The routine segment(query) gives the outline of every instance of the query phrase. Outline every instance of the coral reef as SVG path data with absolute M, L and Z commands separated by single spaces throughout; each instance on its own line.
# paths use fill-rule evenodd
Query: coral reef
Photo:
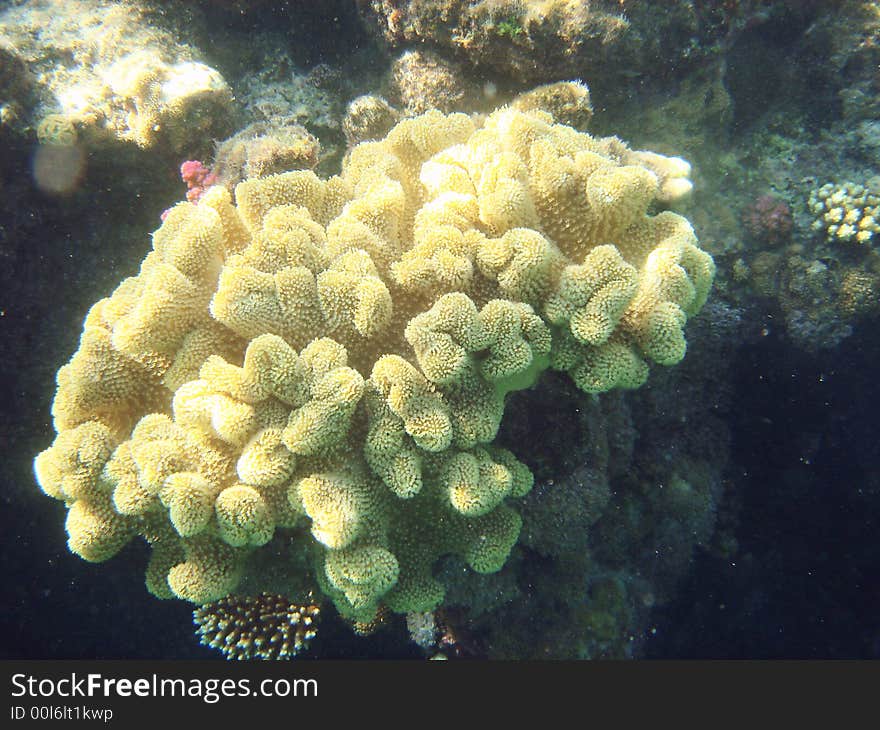
M 25 126 L 32 121 L 41 142 L 69 144 L 74 141 L 97 148 L 121 141 L 174 154 L 193 151 L 207 139 L 227 132 L 232 118 L 232 92 L 219 72 L 202 62 L 194 48 L 183 43 L 163 25 L 160 12 L 133 1 L 112 3 L 101 0 L 76 0 L 62 5 L 44 0 L 12 5 L 0 13 L 0 34 L 9 39 L 19 57 L 30 67 L 36 80 L 34 105 L 20 121 Z
M 368 624 L 384 606 L 396 613 L 430 611 L 443 601 L 444 587 L 431 572 L 440 557 L 454 555 L 479 575 L 499 571 L 519 536 L 522 519 L 511 504 L 532 489 L 532 472 L 509 451 L 494 443 L 509 392 L 529 387 L 546 368 L 565 372 L 587 393 L 640 387 L 648 376 L 649 364 L 676 365 L 685 355 L 684 325 L 706 300 L 714 275 L 713 259 L 700 249 L 690 223 L 673 212 L 648 213 L 649 204 L 687 188 L 685 162 L 631 149 L 615 138 L 599 139 L 553 122 L 551 115 L 506 108 L 487 117 L 479 127 L 465 115 L 433 112 L 399 123 L 384 140 L 354 147 L 340 175 L 324 181 L 306 170 L 244 181 L 235 188 L 235 204 L 224 187 L 210 188 L 197 205 L 182 203 L 171 209 L 138 273 L 88 312 L 78 353 L 59 372 L 53 415 L 58 437 L 34 462 L 43 492 L 67 504 L 69 548 L 90 562 L 109 559 L 137 534 L 154 548 L 145 579 L 152 593 L 205 604 L 235 591 L 254 556 L 279 533 L 295 552 L 309 554 L 318 588 L 352 621 Z
M 874 271 L 866 271 L 859 268 L 846 268 L 842 274 L 839 287 L 838 302 L 840 308 L 844 315 L 859 320 L 866 317 L 876 317 L 880 312 L 880 272 Z
M 389 131 L 401 118 L 400 112 L 392 107 L 383 97 L 374 95 L 362 95 L 354 99 L 348 104 L 343 122 L 343 129 L 348 147 L 353 147 L 361 142 L 380 139 L 386 136 Z
M 834 348 L 876 314 L 869 297 L 878 268 L 873 241 L 872 177 L 880 160 L 880 132 L 870 116 L 847 107 L 845 99 L 855 86 L 864 92 L 876 85 L 876 66 L 867 65 L 878 26 L 876 8 L 847 0 L 836 4 L 759 2 L 696 4 L 703 27 L 715 26 L 720 43 L 718 61 L 686 74 L 672 90 L 650 85 L 641 94 L 646 112 L 633 116 L 627 103 L 600 120 L 634 143 L 662 152 L 681 151 L 693 165 L 698 192 L 691 204 L 680 208 L 703 233 L 720 265 L 719 290 L 754 318 L 754 330 L 784 337 L 792 344 L 810 352 Z M 863 102 L 873 103 L 866 93 Z
M 860 321 L 877 315 L 878 263 L 874 256 L 859 263 L 843 263 L 830 258 L 817 258 L 806 252 L 802 246 L 794 245 L 780 252 L 764 251 L 757 254 L 747 266 L 743 261 L 740 275 L 746 277 L 754 292 L 776 301 L 784 318 L 787 334 L 796 345 L 809 352 L 833 348 L 852 334 L 854 326 Z
M 850 122 L 876 118 L 880 109 L 877 92 L 880 82 L 877 71 L 880 60 L 880 12 L 876 3 L 869 0 L 842 0 L 828 7 L 828 12 L 822 14 L 811 30 L 808 42 L 817 48 L 816 54 L 822 59 L 822 72 L 832 79 L 844 119 Z
M 862 157 L 865 152 L 857 147 L 858 134 L 852 132 L 835 138 L 833 154 L 804 140 L 778 140 L 765 154 L 777 167 L 767 167 L 777 186 L 786 191 L 786 196 L 773 195 L 780 202 L 760 205 L 761 199 L 747 207 L 742 220 L 749 234 L 744 251 L 730 263 L 729 290 L 745 302 L 756 294 L 766 299 L 761 306 L 769 306 L 766 327 L 785 335 L 795 346 L 812 353 L 834 348 L 854 333 L 859 324 L 877 317 L 876 284 L 880 263 L 875 244 L 877 195 L 873 191 L 878 181 L 847 157 Z M 818 183 L 834 170 L 844 179 L 862 179 L 865 183 Z M 781 223 L 785 238 L 769 235 Z M 755 143 L 765 143 L 773 137 L 762 133 Z M 782 214 L 777 220 L 771 215 L 777 206 Z
M 472 106 L 472 99 L 478 95 L 474 84 L 468 82 L 461 64 L 446 60 L 434 52 L 423 49 L 404 51 L 392 64 L 387 85 L 389 99 L 404 110 L 407 115 L 417 115 L 434 108 L 444 112 L 461 111 Z
M 769 194 L 758 196 L 743 212 L 743 223 L 747 231 L 753 238 L 761 243 L 772 246 L 790 241 L 793 227 L 793 220 L 790 208 L 784 200 Z
M 344 111 L 344 94 L 340 92 L 344 82 L 335 70 L 325 65 L 319 65 L 307 71 L 296 69 L 292 59 L 283 57 L 258 70 L 243 76 L 236 85 L 236 98 L 241 101 L 247 117 L 255 121 L 308 124 L 310 128 L 325 129 L 339 128 Z
M 271 130 L 279 130 L 281 138 L 288 137 L 294 146 L 302 145 L 304 153 L 309 148 L 305 141 L 296 143 L 297 133 L 291 131 L 300 127 L 320 140 L 320 158 L 315 169 L 322 174 L 336 173 L 346 150 L 345 131 L 343 127 L 348 101 L 378 88 L 382 69 L 356 53 L 346 61 L 345 68 L 321 63 L 308 68 L 299 67 L 285 50 L 269 49 L 264 50 L 264 64 L 257 70 L 249 71 L 236 81 L 234 88 L 237 100 L 242 103 L 244 119 L 257 124 L 264 124 Z M 301 168 L 308 157 L 304 157 L 296 166 Z M 292 132 L 283 133 L 285 127 Z M 390 125 L 380 135 L 386 134 Z
M 586 3 L 567 0 L 542 0 L 536 3 L 525 3 L 514 1 L 466 3 L 455 0 L 419 0 L 404 4 L 382 0 L 358 0 L 365 21 L 383 41 L 393 47 L 405 44 L 428 44 L 451 51 L 473 64 L 493 68 L 523 82 L 527 82 L 574 74 L 605 53 L 629 25 L 614 3 Z
M 317 622 L 320 616 L 320 607 L 313 605 L 298 605 L 279 595 L 264 593 L 254 597 L 231 596 L 201 606 L 193 611 L 193 618 L 201 643 L 222 652 L 228 660 L 282 660 L 292 658 L 305 649 L 316 634 Z
M 320 145 L 316 137 L 299 124 L 281 119 L 252 123 L 218 145 L 215 157 L 214 169 L 218 181 L 231 189 L 244 179 L 262 177 L 290 170 L 311 169 L 317 165 L 320 152 Z
M 541 110 L 551 114 L 555 121 L 584 132 L 588 130 L 593 113 L 589 90 L 585 83 L 573 82 L 559 82 L 543 85 L 518 95 L 511 101 L 511 106 L 521 111 Z
M 60 555 L 44 529 L 23 529 L 5 557 L 23 579 L 10 582 L 9 604 L 22 613 L 7 652 L 186 655 L 184 633 L 118 624 L 105 632 L 38 634 L 65 591 L 68 624 L 151 610 L 123 581 L 144 573 L 153 594 L 195 600 L 222 652 L 252 657 L 260 633 L 289 628 L 290 606 L 332 601 L 360 634 L 383 629 L 381 638 L 338 644 L 338 651 L 381 651 L 411 640 L 436 657 L 624 657 L 637 655 L 674 623 L 692 651 L 714 652 L 736 609 L 725 588 L 750 580 L 733 653 L 791 644 L 758 642 L 754 619 L 773 592 L 743 568 L 782 557 L 773 514 L 796 519 L 826 490 L 831 511 L 847 491 L 824 489 L 822 478 L 850 463 L 852 494 L 877 496 L 874 438 L 855 439 L 870 413 L 871 348 L 880 308 L 880 261 L 871 178 L 880 166 L 880 15 L 876 1 L 546 0 L 336 0 L 320 3 L 15 0 L 0 8 L 0 140 L 5 146 L 0 242 L 9 340 L 46 346 L 39 362 L 15 346 L 2 433 L 11 453 L 34 454 L 48 444 L 49 373 L 75 349 L 82 312 L 138 267 L 156 213 L 184 194 L 173 169 L 185 158 L 206 160 L 185 170 L 188 204 L 171 209 L 140 272 L 91 311 L 77 354 L 59 375 L 55 444 L 36 461 L 41 486 L 66 506 L 70 548 L 89 561 L 118 557 L 98 571 Z M 643 387 L 644 365 L 621 363 L 627 347 L 639 360 L 673 362 L 684 348 L 672 306 L 656 325 L 673 342 L 657 348 L 644 338 L 642 305 L 617 293 L 648 281 L 658 240 L 628 251 L 630 225 L 615 222 L 617 199 L 651 198 L 643 213 L 659 227 L 687 215 L 719 267 L 712 299 L 687 326 L 687 357 L 675 368 L 655 367 Z M 177 120 L 157 99 L 186 63 L 219 68 L 242 113 L 216 88 Z M 739 554 L 722 521 L 750 500 L 752 518 L 739 538 L 767 539 L 769 553 Z M 29 463 L 8 459 L 9 515 L 29 505 Z M 59 566 L 53 601 L 36 595 L 26 574 L 37 564 Z M 260 628 L 247 623 L 263 590 L 285 597 Z M 838 620 L 877 611 L 837 586 Z M 704 566 L 664 626 L 662 609 L 694 566 Z M 618 192 L 614 178 L 625 167 L 651 172 L 657 190 L 640 194 L 635 171 Z M 610 138 L 585 140 L 551 123 L 624 139 L 667 156 L 636 152 Z M 848 558 L 818 546 L 831 575 Z M 409 120 L 431 107 L 470 115 Z M 49 509 L 23 524 L 51 526 L 60 511 Z M 364 42 L 355 5 L 383 48 Z M 207 157 L 234 125 L 253 123 Z M 482 556 L 473 549 L 473 536 L 496 540 Z M 504 102 L 517 114 L 482 115 Z M 65 307 L 40 293 L 63 290 Z M 727 441 L 726 428 L 738 429 L 736 452 Z M 216 172 L 227 193 L 209 187 Z
M 866 186 L 850 182 L 840 184 L 828 183 L 813 191 L 809 199 L 809 210 L 816 217 L 812 226 L 814 230 L 824 232 L 827 241 L 853 242 L 867 245 L 873 241 L 874 234 L 880 231 L 880 178 L 874 177 Z
M 498 80 L 524 85 L 574 78 L 587 79 L 607 100 L 617 95 L 623 100 L 634 79 L 666 82 L 668 76 L 680 77 L 685 71 L 716 63 L 743 29 L 762 22 L 773 11 L 789 4 L 764 2 L 706 3 L 693 0 L 589 0 L 540 0 L 532 2 L 517 0 L 481 0 L 473 3 L 460 0 L 413 0 L 402 4 L 393 0 L 356 0 L 364 23 L 386 48 L 432 50 L 451 60 L 460 60 L 486 77 L 496 73 Z
M 479 93 L 473 85 L 451 73 L 435 75 L 435 62 L 449 66 L 434 54 L 418 51 L 404 53 L 393 65 L 391 73 L 385 84 L 389 95 L 398 106 L 392 106 L 384 97 L 370 94 L 357 97 L 349 103 L 343 123 L 343 127 L 349 148 L 363 141 L 380 139 L 402 118 L 414 116 L 433 108 L 448 112 L 463 107 L 472 113 L 490 103 L 494 106 L 506 98 L 510 106 L 521 111 L 540 111 L 551 115 L 556 122 L 587 132 L 593 113 L 589 88 L 581 81 L 571 81 L 550 83 L 513 95 L 508 92 L 501 95 L 493 84 L 487 83 Z M 419 59 L 427 59 L 426 68 L 421 68 Z M 664 169 L 654 170 L 663 178 Z M 682 170 L 678 175 L 686 177 L 688 171 Z M 410 59 L 407 64 L 401 62 Z
M 449 591 L 448 599 L 467 613 L 471 629 L 488 636 L 491 658 L 624 658 L 639 654 L 648 639 L 652 610 L 676 597 L 679 580 L 686 576 L 698 551 L 714 549 L 713 538 L 729 447 L 727 419 L 735 397 L 730 382 L 734 353 L 743 339 L 743 314 L 713 297 L 689 330 L 689 355 L 680 367 L 659 371 L 646 386 L 636 391 L 603 394 L 597 401 L 575 393 L 563 377 L 544 377 L 533 389 L 513 395 L 501 435 L 502 444 L 521 443 L 528 432 L 542 432 L 521 455 L 536 470 L 536 485 L 522 501 L 523 530 L 520 542 L 494 585 L 498 595 L 479 592 L 470 585 Z M 512 582 L 515 593 L 502 588 Z

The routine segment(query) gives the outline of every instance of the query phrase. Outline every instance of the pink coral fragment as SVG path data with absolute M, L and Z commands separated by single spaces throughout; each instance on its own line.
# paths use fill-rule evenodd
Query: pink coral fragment
M 217 176 L 206 166 L 201 161 L 195 160 L 187 160 L 181 164 L 180 171 L 181 178 L 187 186 L 187 190 L 186 197 L 188 201 L 195 203 L 202 197 L 207 189 L 216 182 Z
M 209 188 L 217 182 L 217 175 L 199 160 L 187 160 L 180 165 L 180 175 L 182 180 L 187 186 L 186 199 L 190 202 L 196 204 Z M 167 209 L 159 216 L 163 223 L 171 209 Z

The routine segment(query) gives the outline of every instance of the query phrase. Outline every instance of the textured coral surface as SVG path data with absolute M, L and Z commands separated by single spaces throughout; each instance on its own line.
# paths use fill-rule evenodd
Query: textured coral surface
M 615 138 L 599 139 L 557 123 L 545 112 L 501 109 L 478 125 L 466 115 L 434 112 L 398 123 L 383 141 L 361 143 L 350 152 L 341 175 L 323 181 L 307 170 L 242 181 L 232 197 L 223 187 L 210 188 L 197 204 L 181 203 L 169 211 L 137 276 L 124 280 L 112 295 L 91 307 L 78 350 L 60 371 L 53 411 L 57 439 L 34 463 L 41 489 L 68 505 L 69 549 L 90 561 L 107 560 L 138 534 L 154 547 L 145 578 L 154 595 L 205 603 L 233 592 L 249 568 L 268 558 L 258 550 L 276 537 L 286 541 L 285 555 L 307 556 L 316 583 L 346 617 L 368 623 L 382 606 L 398 613 L 431 610 L 443 601 L 444 589 L 431 570 L 441 555 L 459 555 L 477 574 L 499 571 L 519 535 L 521 519 L 514 505 L 532 488 L 532 473 L 509 451 L 494 445 L 508 392 L 529 387 L 547 367 L 567 372 L 580 389 L 593 393 L 642 385 L 651 362 L 672 366 L 685 356 L 684 325 L 704 304 L 715 272 L 711 257 L 700 249 L 688 220 L 668 211 L 653 213 L 652 204 L 688 187 L 686 162 L 630 149 Z M 301 559 L 275 567 L 301 581 Z
M 203 139 L 227 133 L 232 120 L 233 93 L 219 71 L 203 62 L 202 55 L 194 47 L 182 41 L 180 30 L 164 20 L 164 12 L 154 4 L 132 0 L 72 0 L 62 3 L 51 0 L 35 0 L 25 3 L 4 3 L 0 11 L 0 40 L 15 52 L 11 59 L 27 65 L 35 94 L 26 106 L 35 107 L 13 125 L 21 132 L 27 131 L 26 118 L 31 115 L 40 143 L 69 145 L 78 142 L 98 149 L 121 142 L 176 155 L 201 143 Z M 0 103 L 4 96 L 6 71 L 0 73 Z M 18 102 L 27 97 L 18 89 Z M 14 75 L 16 88 L 24 83 Z

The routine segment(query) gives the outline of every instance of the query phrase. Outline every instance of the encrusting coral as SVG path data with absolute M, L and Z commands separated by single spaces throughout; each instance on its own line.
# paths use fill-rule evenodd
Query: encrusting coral
M 670 211 L 651 213 L 653 201 L 686 192 L 688 166 L 680 160 L 632 151 L 616 138 L 598 139 L 555 122 L 547 112 L 503 108 L 478 123 L 466 115 L 432 112 L 398 123 L 382 141 L 364 142 L 350 152 L 341 175 L 322 180 L 308 170 L 243 181 L 231 194 L 217 185 L 196 204 L 184 202 L 169 211 L 139 272 L 88 312 L 79 349 L 59 373 L 53 414 L 58 437 L 35 461 L 36 476 L 44 492 L 67 503 L 69 548 L 89 561 L 107 560 L 138 534 L 154 547 L 146 582 L 153 594 L 205 603 L 234 592 L 252 553 L 280 534 L 310 554 L 318 586 L 345 616 L 364 624 L 386 609 L 399 613 L 430 611 L 443 600 L 444 589 L 431 570 L 441 555 L 456 554 L 478 573 L 499 571 L 519 535 L 521 519 L 511 503 L 531 490 L 533 475 L 511 452 L 493 445 L 509 391 L 529 387 L 547 367 L 565 371 L 587 393 L 640 386 L 648 376 L 648 360 L 670 366 L 685 356 L 684 322 L 703 306 L 715 269 L 685 219 Z
M 0 72 L 0 101 L 7 110 L 11 127 L 24 133 L 32 122 L 39 142 L 48 145 L 82 144 L 91 149 L 102 149 L 123 143 L 169 155 L 175 160 L 214 137 L 224 137 L 234 118 L 233 91 L 219 71 L 205 63 L 197 49 L 185 42 L 185 34 L 158 4 L 127 0 L 71 0 L 61 3 L 51 0 L 35 0 L 25 3 L 4 3 L 0 11 L 0 37 L 16 51 L 10 56 L 0 47 L 4 70 Z M 22 78 L 15 67 L 20 62 L 31 72 Z M 14 91 L 14 99 L 4 99 L 4 86 Z M 31 93 L 25 94 L 24 81 Z

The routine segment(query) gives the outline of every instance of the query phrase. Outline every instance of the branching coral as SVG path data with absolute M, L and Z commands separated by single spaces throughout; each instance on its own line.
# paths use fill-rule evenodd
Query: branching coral
M 255 551 L 279 534 L 299 543 L 311 556 L 318 585 L 344 615 L 365 624 L 386 608 L 399 613 L 432 611 L 443 599 L 444 588 L 431 571 L 440 556 L 456 554 L 478 573 L 499 571 L 519 535 L 521 519 L 511 504 L 532 488 L 532 474 L 511 452 L 493 445 L 508 392 L 530 386 L 547 367 L 563 370 L 586 392 L 639 387 L 648 375 L 648 360 L 671 366 L 685 355 L 684 325 L 707 298 L 715 268 L 685 219 L 671 212 L 649 213 L 652 202 L 686 181 L 686 163 L 630 150 L 617 139 L 598 139 L 554 122 L 546 112 L 501 109 L 478 126 L 466 115 L 434 112 L 398 123 L 382 141 L 361 143 L 350 152 L 341 175 L 323 181 L 307 170 L 242 181 L 232 197 L 221 186 L 210 189 L 197 205 L 182 202 L 169 212 L 139 273 L 94 306 L 86 320 L 79 350 L 60 371 L 53 412 L 58 438 L 34 463 L 42 490 L 68 505 L 69 548 L 89 560 L 106 560 L 139 533 L 154 547 L 146 584 L 157 595 L 205 603 L 233 592 Z
M 264 593 L 254 597 L 230 597 L 200 606 L 192 614 L 202 644 L 218 650 L 228 659 L 241 660 L 259 659 L 276 660 L 292 658 L 307 647 L 316 634 L 316 623 L 320 616 L 320 608 L 313 605 L 300 605 L 289 602 L 284 596 Z

